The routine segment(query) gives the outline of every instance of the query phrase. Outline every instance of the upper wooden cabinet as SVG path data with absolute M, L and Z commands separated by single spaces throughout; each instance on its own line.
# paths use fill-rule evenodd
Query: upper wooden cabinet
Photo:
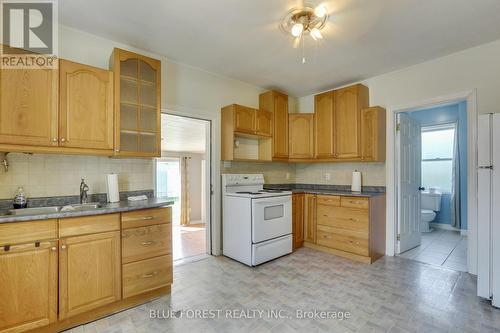
M 340 159 L 359 159 L 361 156 L 361 109 L 369 107 L 369 99 L 368 88 L 360 84 L 336 90 L 334 95 L 335 105 L 334 119 L 335 129 L 334 134 L 335 158 Z
M 314 157 L 314 126 L 313 122 L 314 118 L 314 114 L 300 113 L 289 114 L 289 130 L 290 138 L 289 145 L 290 149 L 289 154 L 289 159 L 309 159 Z
M 60 101 L 59 144 L 64 147 L 113 150 L 113 72 L 64 60 L 60 60 Z
M 255 134 L 256 130 L 256 111 L 255 109 L 235 104 L 234 107 L 234 131 L 242 133 Z
M 334 91 L 330 91 L 315 96 L 314 104 L 315 112 L 314 120 L 315 154 L 315 158 L 334 158 L 334 106 L 335 108 L 334 99 Z
M 268 91 L 259 95 L 259 109 L 265 111 L 273 113 L 273 129 L 272 133 L 273 137 L 272 144 L 272 158 L 275 160 L 284 160 L 288 159 L 289 151 L 288 118 L 288 96 L 282 93 L 275 91 Z
M 57 276 L 58 270 L 57 241 L 47 241 L 18 245 L 12 245 L 7 249 L 2 246 L 0 253 L 0 298 L 4 301 L 0 305 L 0 332 L 11 333 L 39 329 L 52 323 L 57 320 Z
M 120 156 L 151 157 L 161 156 L 161 127 L 160 123 L 161 101 L 161 62 L 157 60 L 124 50 L 115 48 L 113 52 L 111 66 L 115 76 L 114 80 L 115 94 L 115 154 Z
M 0 146 L 5 145 L 43 146 L 47 147 L 58 146 L 58 70 L 29 69 L 25 70 L 1 69 L 0 74 Z
M 383 162 L 386 158 L 386 109 L 379 107 L 372 107 L 361 110 L 361 160 L 372 162 Z
M 232 104 L 221 109 L 221 160 L 271 161 L 272 145 L 271 131 L 272 125 L 272 114 L 263 110 L 258 110 L 240 105 Z

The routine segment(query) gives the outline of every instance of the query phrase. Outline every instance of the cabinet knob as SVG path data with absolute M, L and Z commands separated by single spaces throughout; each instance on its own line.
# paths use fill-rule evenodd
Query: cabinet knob
M 61 142 L 66 142 L 66 139 L 65 138 L 61 138 Z
M 115 152 L 120 152 L 120 149 L 115 149 Z
M 59 140 L 57 138 L 53 138 L 52 140 L 53 142 L 57 142 Z
M 68 247 L 66 245 L 62 245 L 61 248 L 61 250 L 64 250 Z
M 57 252 L 57 247 L 53 246 L 55 247 L 51 247 L 51 251 L 55 252 L 56 250 Z

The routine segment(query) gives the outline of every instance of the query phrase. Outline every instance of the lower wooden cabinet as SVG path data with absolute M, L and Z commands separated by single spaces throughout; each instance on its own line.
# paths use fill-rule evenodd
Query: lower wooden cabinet
M 120 231 L 111 232 L 71 237 L 61 240 L 60 252 L 59 289 L 59 319 L 64 319 L 99 307 L 117 301 L 121 298 L 121 270 Z
M 171 206 L 123 213 L 12 223 L 0 224 L 0 310 L 0 333 L 17 333 L 42 330 L 56 332 L 90 321 L 134 305 L 138 305 L 169 292 L 172 283 Z
M 0 302 L 0 332 L 5 333 L 21 332 L 38 328 L 49 325 L 57 320 L 57 283 L 58 265 L 57 240 L 37 243 L 33 242 L 28 244 L 12 245 L 8 249 L 3 246 L 0 250 Z
M 304 236 L 304 206 L 305 194 L 292 194 L 292 223 L 293 245 L 294 250 L 303 246 Z
M 370 263 L 385 255 L 385 194 L 371 197 L 360 197 L 325 195 L 305 194 L 303 211 L 304 231 L 304 245 L 313 248 L 329 252 L 358 261 Z M 294 202 L 294 212 L 299 211 L 299 204 L 296 198 Z

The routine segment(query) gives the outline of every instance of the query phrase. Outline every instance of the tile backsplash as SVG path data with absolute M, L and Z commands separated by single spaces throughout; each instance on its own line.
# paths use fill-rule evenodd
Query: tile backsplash
M 90 186 L 89 194 L 106 192 L 106 183 L 105 176 L 109 173 L 119 173 L 119 191 L 127 191 L 146 190 L 154 188 L 153 175 L 153 159 L 116 159 L 105 157 L 33 154 L 8 153 L 9 170 L 7 173 L 0 167 L 0 199 L 9 199 L 13 197 L 16 190 L 19 186 L 23 187 L 28 197 L 39 197 L 73 195 L 78 195 L 81 178 L 85 178 L 86 183 Z
M 303 184 L 324 184 L 347 185 L 351 185 L 352 181 L 352 173 L 355 169 L 362 173 L 362 186 L 385 186 L 385 163 L 316 163 L 312 164 L 298 163 L 295 169 L 295 177 L 296 183 Z M 330 174 L 330 179 L 326 180 L 326 174 Z
M 295 183 L 295 168 L 294 164 L 273 162 L 264 163 L 250 162 L 221 162 L 221 174 L 228 173 L 236 174 L 237 173 L 260 173 L 264 174 L 265 182 L 269 184 L 280 184 Z

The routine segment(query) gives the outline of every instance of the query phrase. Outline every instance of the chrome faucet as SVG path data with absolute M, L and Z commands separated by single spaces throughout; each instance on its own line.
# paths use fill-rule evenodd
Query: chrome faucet
M 85 182 L 84 178 L 81 179 L 80 190 L 80 204 L 86 204 L 88 201 L 88 197 L 87 193 L 89 189 L 89 187 Z

